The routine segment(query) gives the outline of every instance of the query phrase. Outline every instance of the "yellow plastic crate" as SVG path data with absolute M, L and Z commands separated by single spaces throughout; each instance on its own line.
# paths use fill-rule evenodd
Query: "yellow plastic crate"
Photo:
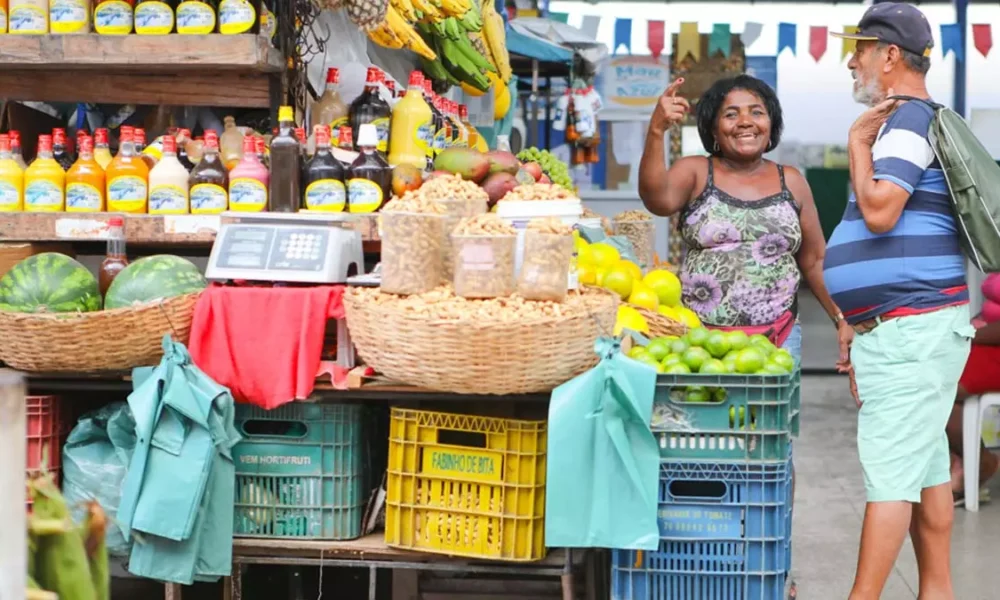
M 393 408 L 391 414 L 386 510 L 385 542 L 392 547 L 457 556 L 510 561 L 534 561 L 545 557 L 544 526 L 546 456 L 546 422 L 505 419 Z

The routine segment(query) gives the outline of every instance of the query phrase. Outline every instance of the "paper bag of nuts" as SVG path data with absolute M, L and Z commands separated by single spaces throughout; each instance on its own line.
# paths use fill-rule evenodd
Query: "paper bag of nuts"
M 454 268 L 453 286 L 456 295 L 467 298 L 493 298 L 510 296 L 515 290 L 515 254 L 517 235 L 516 228 L 492 213 L 463 219 L 450 235 Z
M 573 253 L 572 227 L 565 224 L 558 218 L 533 219 L 525 230 L 524 255 L 517 287 L 518 293 L 526 299 L 561 302 L 566 296 L 568 288 L 570 266 Z
M 615 216 L 613 221 L 614 229 L 614 234 L 626 237 L 633 247 L 634 252 L 638 261 L 638 266 L 645 272 L 653 266 L 654 260 L 654 252 L 655 224 L 650 214 L 640 210 L 629 210 Z
M 444 206 L 412 192 L 408 192 L 401 198 L 394 199 L 383 208 L 381 218 L 382 227 L 381 288 L 384 292 L 404 295 L 424 293 L 438 286 L 442 276 L 442 263 L 441 258 L 444 235 Z

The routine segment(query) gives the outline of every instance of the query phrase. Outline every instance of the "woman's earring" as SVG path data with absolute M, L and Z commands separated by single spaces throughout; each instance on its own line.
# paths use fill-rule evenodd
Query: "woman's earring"
M 719 141 L 715 140 L 713 146 L 713 151 L 717 153 L 720 151 L 720 147 L 718 142 Z

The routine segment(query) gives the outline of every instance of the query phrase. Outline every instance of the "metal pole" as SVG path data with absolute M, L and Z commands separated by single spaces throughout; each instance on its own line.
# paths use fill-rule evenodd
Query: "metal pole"
M 0 523 L 5 523 L 0 529 L 0 599 L 9 599 L 23 598 L 27 587 L 26 578 L 27 567 L 26 510 L 26 441 L 25 390 L 23 378 L 18 373 L 8 370 L 0 370 L 0 439 L 8 440 L 7 451 L 0 455 Z
M 964 117 L 966 116 L 967 67 L 965 59 L 968 49 L 967 40 L 968 18 L 968 0 L 955 0 L 956 21 L 960 34 L 960 42 L 962 50 L 962 57 L 956 56 L 954 68 L 953 110 Z

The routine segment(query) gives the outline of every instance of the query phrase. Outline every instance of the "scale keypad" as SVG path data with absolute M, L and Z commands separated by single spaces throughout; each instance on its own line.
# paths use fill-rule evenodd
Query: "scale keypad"
M 268 264 L 268 269 L 285 270 L 312 271 L 319 271 L 323 269 L 329 241 L 329 236 L 327 232 L 314 229 L 281 228 L 277 232 L 275 243 Z

